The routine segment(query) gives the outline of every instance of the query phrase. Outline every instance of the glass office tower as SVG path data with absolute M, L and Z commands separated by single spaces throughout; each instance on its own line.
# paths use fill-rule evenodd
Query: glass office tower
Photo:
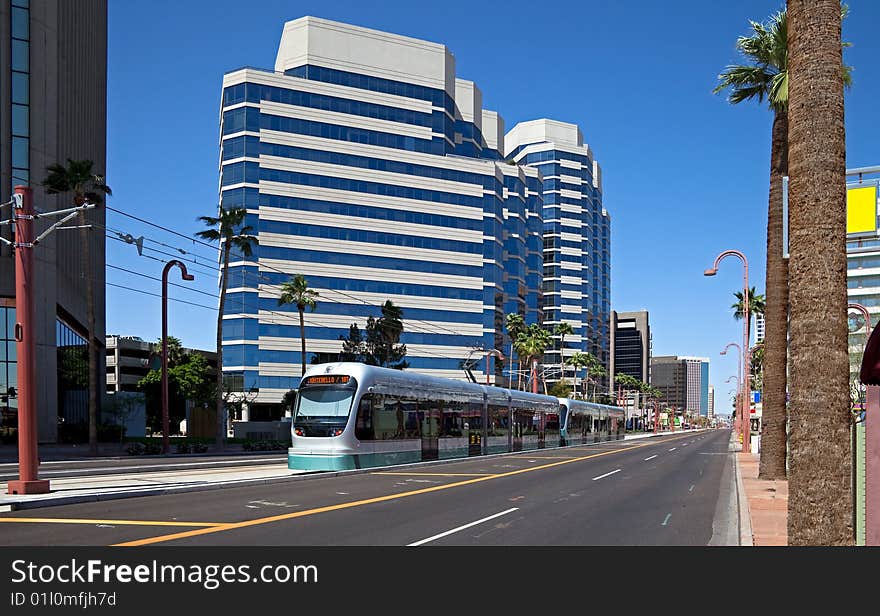
M 306 363 L 336 360 L 352 322 L 363 331 L 369 316 L 378 317 L 380 305 L 389 299 L 403 310 L 409 369 L 441 377 L 466 378 L 461 363 L 496 348 L 510 359 L 510 343 L 504 331 L 505 314 L 519 313 L 530 323 L 541 322 L 545 181 L 539 168 L 503 159 L 505 130 L 501 115 L 482 108 L 482 93 L 473 82 L 456 77 L 454 57 L 444 45 L 305 16 L 285 24 L 274 70 L 243 68 L 224 75 L 221 114 L 220 196 L 223 207 L 245 207 L 259 242 L 251 258 L 233 257 L 224 320 L 224 369 L 246 388 L 258 387 L 257 404 L 277 404 L 285 392 L 298 386 L 301 370 L 299 317 L 295 306 L 279 306 L 279 284 L 300 273 L 319 294 L 317 311 L 305 313 Z M 490 363 L 490 383 L 507 382 L 501 363 Z M 479 361 L 479 379 L 486 363 Z

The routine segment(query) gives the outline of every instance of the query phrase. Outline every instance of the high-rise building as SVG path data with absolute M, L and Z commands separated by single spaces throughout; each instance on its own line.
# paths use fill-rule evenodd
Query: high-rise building
M 847 170 L 848 178 L 847 190 L 848 199 L 847 268 L 848 302 L 863 305 L 871 316 L 871 328 L 876 327 L 880 310 L 880 236 L 877 213 L 880 206 L 880 166 L 867 168 Z M 849 329 L 849 350 L 851 381 L 856 381 L 867 338 L 864 316 L 856 310 L 850 310 Z
M 0 67 L 0 202 L 6 202 L 16 184 L 34 187 L 34 206 L 45 212 L 72 206 L 70 195 L 48 196 L 39 186 L 46 174 L 46 166 L 71 159 L 93 161 L 93 172 L 103 176 L 106 166 L 107 0 L 0 0 L 0 46 L 4 60 Z M 52 233 L 34 249 L 36 366 L 38 440 L 50 443 L 58 438 L 58 426 L 88 423 L 87 310 L 85 277 L 92 277 L 96 346 L 105 339 L 105 243 L 103 230 L 94 227 L 90 232 L 90 263 L 83 263 L 83 247 L 80 232 Z M 18 386 L 13 328 L 15 321 L 15 264 L 10 247 L 0 242 L 0 405 L 6 425 L 15 425 L 18 399 L 8 395 L 8 388 Z M 103 225 L 105 216 L 102 207 L 88 211 L 86 221 Z M 103 372 L 104 350 L 96 347 L 100 376 Z M 2 225 L 0 236 L 11 239 L 11 225 Z M 0 219 L 9 218 L 10 208 L 1 208 Z
M 520 313 L 528 323 L 540 322 L 552 289 L 540 288 L 547 250 L 545 202 L 561 203 L 558 210 L 571 213 L 573 226 L 550 251 L 572 256 L 557 267 L 566 269 L 565 315 L 554 302 L 543 320 L 550 327 L 564 317 L 578 327 L 566 341 L 575 350 L 607 349 L 608 329 L 608 215 L 601 207 L 601 184 L 595 164 L 576 127 L 542 120 L 541 144 L 506 146 L 505 140 L 525 134 L 517 127 L 506 136 L 502 116 L 482 108 L 482 93 L 474 82 L 457 78 L 454 57 L 444 45 L 311 17 L 286 22 L 273 71 L 245 68 L 224 75 L 221 117 L 221 202 L 224 207 L 243 207 L 259 241 L 251 258 L 235 256 L 229 266 L 229 291 L 224 312 L 224 373 L 260 391 L 253 406 L 278 404 L 285 392 L 299 385 L 300 365 L 299 320 L 295 306 L 278 306 L 279 284 L 300 273 L 319 294 L 317 311 L 305 314 L 306 362 L 334 360 L 353 322 L 363 329 L 369 316 L 378 316 L 379 306 L 389 299 L 404 310 L 404 336 L 410 369 L 437 376 L 463 378 L 462 361 L 496 348 L 510 359 L 510 343 L 504 331 L 505 314 Z M 544 179 L 549 172 L 532 153 L 558 168 L 552 179 Z M 489 380 L 507 382 L 497 362 Z M 578 188 L 559 190 L 561 182 L 577 182 Z
M 708 387 L 708 413 L 707 418 L 711 420 L 714 418 L 714 386 L 710 384 Z
M 664 392 L 660 404 L 682 411 L 700 415 L 705 417 L 708 413 L 709 403 L 709 358 L 677 356 L 657 356 L 652 359 L 652 385 Z
M 651 383 L 650 374 L 652 345 L 648 310 L 633 312 L 611 312 L 611 360 L 610 379 L 612 383 L 617 374 L 625 374 L 646 383 Z
M 755 324 L 755 345 L 763 343 L 765 335 L 765 318 L 763 314 L 754 314 Z
M 504 138 L 505 157 L 517 163 L 539 169 L 543 178 L 543 323 L 549 328 L 564 322 L 572 326 L 574 334 L 565 337 L 566 349 L 560 349 L 558 338 L 554 347 L 545 353 L 545 362 L 553 364 L 563 364 L 566 358 L 578 351 L 590 352 L 610 371 L 610 216 L 603 206 L 601 169 L 577 125 L 552 120 L 542 119 L 517 124 Z

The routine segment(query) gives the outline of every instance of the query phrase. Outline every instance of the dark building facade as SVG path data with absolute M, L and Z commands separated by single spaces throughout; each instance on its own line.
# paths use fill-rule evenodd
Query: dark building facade
M 49 196 L 40 187 L 49 165 L 70 160 L 93 160 L 93 171 L 102 176 L 106 169 L 107 0 L 0 0 L 0 58 L 0 202 L 6 202 L 16 185 L 28 185 L 34 189 L 34 205 L 38 210 L 49 211 L 72 206 L 70 195 Z M 90 229 L 90 263 L 84 263 L 81 236 L 76 230 L 52 233 L 34 251 L 36 301 L 37 401 L 39 441 L 56 442 L 59 424 L 80 424 L 88 421 L 87 326 L 86 276 L 93 280 L 98 375 L 104 375 L 105 289 L 105 243 L 102 225 Z M 9 387 L 17 387 L 15 347 L 12 332 L 15 316 L 15 258 L 9 246 L 0 244 L 0 393 L 6 394 Z M 17 399 L 3 394 L 0 405 L 7 426 L 15 424 L 17 413 Z M 88 211 L 87 224 L 104 225 L 105 216 L 102 207 Z M 4 238 L 11 239 L 9 224 L 0 227 Z M 0 219 L 10 218 L 10 207 L 0 209 Z M 49 223 L 37 221 L 37 232 Z
M 612 333 L 612 383 L 613 377 L 619 374 L 626 374 L 646 383 L 650 383 L 651 354 L 652 350 L 648 311 L 626 312 L 611 311 L 612 318 L 611 327 Z

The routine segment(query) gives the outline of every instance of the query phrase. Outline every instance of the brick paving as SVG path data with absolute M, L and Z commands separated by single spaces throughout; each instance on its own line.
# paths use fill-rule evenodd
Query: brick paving
M 754 546 L 787 546 L 787 526 L 788 484 L 787 480 L 775 480 L 771 481 L 758 479 L 759 455 L 739 452 L 737 454 L 744 489 L 748 503 L 752 532 L 752 538 Z

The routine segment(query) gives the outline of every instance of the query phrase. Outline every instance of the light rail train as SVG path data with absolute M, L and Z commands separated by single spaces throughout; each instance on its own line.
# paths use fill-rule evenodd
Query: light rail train
M 288 468 L 303 470 L 342 470 L 583 444 L 624 438 L 624 409 L 576 400 L 571 400 L 354 363 L 331 363 L 312 366 L 307 370 L 301 382 L 292 424 L 292 444 L 288 454 Z

